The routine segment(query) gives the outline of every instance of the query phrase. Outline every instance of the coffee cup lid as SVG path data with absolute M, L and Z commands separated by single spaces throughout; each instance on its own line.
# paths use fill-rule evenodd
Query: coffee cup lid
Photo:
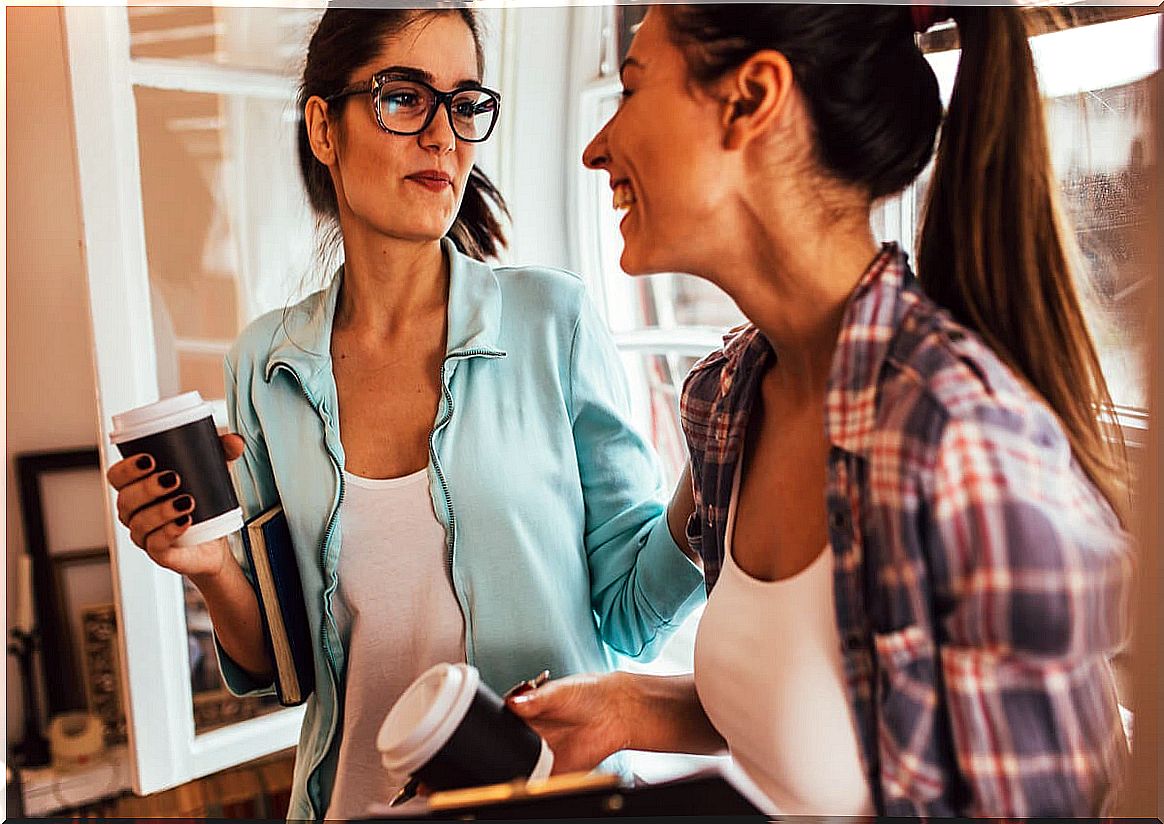
M 195 390 L 171 397 L 112 416 L 113 428 L 109 439 L 115 444 L 154 434 L 213 414 L 211 408 L 203 400 L 199 392 Z
M 475 696 L 479 682 L 479 672 L 467 664 L 440 663 L 430 668 L 414 681 L 391 708 L 379 731 L 376 742 L 385 769 L 396 775 L 411 774 L 428 762 L 448 740 L 461 722 Z

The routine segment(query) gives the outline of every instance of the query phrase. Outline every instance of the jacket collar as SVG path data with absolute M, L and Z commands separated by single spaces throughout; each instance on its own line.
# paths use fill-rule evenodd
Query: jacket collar
M 446 356 L 480 353 L 503 354 L 496 347 L 500 332 L 502 305 L 500 285 L 491 267 L 459 252 L 449 238 L 440 241 L 450 269 Z M 294 370 L 305 384 L 313 384 L 320 374 L 331 372 L 330 344 L 335 314 L 344 272 L 342 264 L 326 288 L 315 293 L 284 312 L 283 322 L 276 334 L 264 370 L 266 381 L 270 381 L 277 365 L 285 365 Z

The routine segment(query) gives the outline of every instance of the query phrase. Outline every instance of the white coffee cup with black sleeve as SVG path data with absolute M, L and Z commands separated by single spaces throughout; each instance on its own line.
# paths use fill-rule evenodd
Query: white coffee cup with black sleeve
M 196 390 L 114 415 L 110 439 L 125 459 L 146 453 L 154 459 L 155 472 L 174 471 L 181 482 L 175 489 L 167 491 L 167 499 L 189 494 L 196 502 L 191 514 L 191 524 L 175 543 L 182 546 L 194 545 L 228 535 L 242 528 L 243 518 L 213 419 L 213 411 Z
M 446 790 L 525 779 L 534 780 L 549 777 L 553 764 L 553 753 L 544 739 L 506 706 L 500 697 L 481 680 L 477 669 L 468 664 L 437 664 L 418 677 L 392 706 L 381 727 L 376 742 L 385 770 L 395 776 L 410 776 L 432 790 Z

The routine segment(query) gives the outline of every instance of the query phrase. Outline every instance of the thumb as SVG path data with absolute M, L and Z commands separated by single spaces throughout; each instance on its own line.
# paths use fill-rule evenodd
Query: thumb
M 242 437 L 234 433 L 228 433 L 220 435 L 220 440 L 224 455 L 228 463 L 234 461 L 242 455 L 245 447 L 245 442 Z

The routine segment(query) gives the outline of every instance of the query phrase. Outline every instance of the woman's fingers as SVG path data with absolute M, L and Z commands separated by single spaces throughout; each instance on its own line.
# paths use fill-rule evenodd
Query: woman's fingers
M 144 477 L 119 489 L 117 500 L 118 519 L 126 526 L 130 526 L 130 522 L 138 511 L 155 503 L 158 499 L 174 492 L 182 481 L 177 473 L 168 470 Z
M 604 683 L 601 677 L 590 675 L 578 675 L 547 682 L 539 687 L 518 693 L 508 699 L 511 708 L 522 717 L 531 718 L 544 714 L 548 717 L 558 721 L 583 723 L 593 712 L 601 712 L 604 708 Z
M 219 436 L 224 455 L 228 463 L 234 461 L 242 455 L 245 447 L 245 442 L 243 438 L 237 434 L 233 433 L 226 433 Z
M 592 769 L 607 756 L 623 747 L 628 735 L 620 726 L 620 716 L 615 710 L 609 676 L 578 675 L 549 682 L 542 686 L 510 697 L 507 702 L 512 711 L 524 719 L 545 739 L 555 754 L 554 773 Z
M 143 547 L 151 557 L 156 558 L 162 553 L 172 548 L 175 542 L 190 526 L 192 519 L 189 514 L 183 514 L 176 520 L 168 523 L 150 533 L 147 537 Z
M 190 495 L 181 495 L 174 498 L 146 507 L 136 512 L 126 525 L 130 528 L 132 541 L 140 547 L 147 548 L 147 538 L 166 525 L 184 516 L 188 516 L 195 509 L 195 502 Z
M 124 487 L 145 477 L 154 470 L 154 459 L 149 454 L 139 454 L 124 459 L 110 466 L 107 472 L 107 480 L 115 489 L 120 491 Z

